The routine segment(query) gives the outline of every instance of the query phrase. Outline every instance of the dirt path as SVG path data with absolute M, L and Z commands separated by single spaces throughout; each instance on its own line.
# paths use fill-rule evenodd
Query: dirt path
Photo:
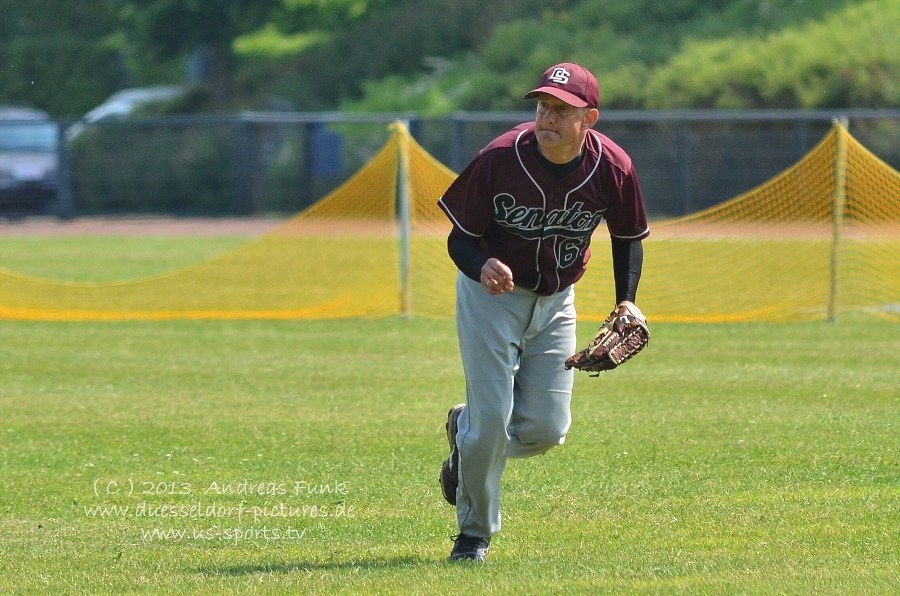
M 133 235 L 156 236 L 182 235 L 195 236 L 247 235 L 252 236 L 262 235 L 282 223 L 282 220 L 263 218 L 195 218 L 151 217 L 88 217 L 63 220 L 53 217 L 36 217 L 17 220 L 0 219 L 0 236 L 31 236 L 96 235 L 129 236 Z

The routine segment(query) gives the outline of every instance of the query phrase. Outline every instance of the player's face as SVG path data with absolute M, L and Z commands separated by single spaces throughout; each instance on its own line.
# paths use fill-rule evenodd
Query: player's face
M 576 157 L 580 152 L 587 130 L 591 128 L 596 121 L 597 111 L 593 109 L 575 107 L 550 95 L 541 93 L 538 97 L 535 124 L 535 130 L 538 142 L 543 154 L 553 162 L 564 163 Z

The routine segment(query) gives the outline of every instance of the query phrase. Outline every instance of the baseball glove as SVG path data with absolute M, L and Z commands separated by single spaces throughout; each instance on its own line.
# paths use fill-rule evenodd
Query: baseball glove
M 601 372 L 614 369 L 640 352 L 649 342 L 649 331 L 646 319 L 638 307 L 630 302 L 623 302 L 620 306 L 613 310 L 585 349 L 569 357 L 565 362 L 566 371 L 573 368 L 580 370 L 599 374 Z

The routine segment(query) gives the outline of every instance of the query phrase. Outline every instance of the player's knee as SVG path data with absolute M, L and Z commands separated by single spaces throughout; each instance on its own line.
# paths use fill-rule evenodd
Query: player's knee
M 523 441 L 517 437 L 517 441 L 511 442 L 507 453 L 508 457 L 517 458 L 523 458 L 536 456 L 545 454 L 553 448 L 564 443 L 566 436 L 557 436 L 551 437 L 547 436 L 540 440 Z
M 565 442 L 566 432 L 565 430 L 559 430 L 547 433 L 536 442 L 545 452 L 550 450 L 552 448 L 562 444 Z
M 460 431 L 463 432 L 463 441 L 458 441 L 463 457 L 470 454 L 478 457 L 486 457 L 493 453 L 500 453 L 504 451 L 509 439 L 506 430 L 507 421 L 502 414 L 491 411 L 481 411 L 474 415 L 469 412 L 468 425 Z
M 537 454 L 544 453 L 556 446 L 563 444 L 569 428 L 569 419 L 561 420 L 544 419 L 528 427 L 517 429 L 516 435 L 518 439 L 524 446 L 528 446 L 529 450 Z

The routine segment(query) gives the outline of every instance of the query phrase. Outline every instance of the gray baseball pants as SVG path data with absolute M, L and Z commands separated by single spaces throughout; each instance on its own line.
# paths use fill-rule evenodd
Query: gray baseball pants
M 466 382 L 467 406 L 458 421 L 457 444 L 460 460 L 457 500 L 457 519 L 460 532 L 487 539 L 501 529 L 500 480 L 508 458 L 523 458 L 541 454 L 563 443 L 571 422 L 570 408 L 574 371 L 564 370 L 563 361 L 576 351 L 574 289 L 570 287 L 552 296 L 542 296 L 517 288 L 505 294 L 490 296 L 480 284 L 459 273 L 457 283 L 457 328 Z

